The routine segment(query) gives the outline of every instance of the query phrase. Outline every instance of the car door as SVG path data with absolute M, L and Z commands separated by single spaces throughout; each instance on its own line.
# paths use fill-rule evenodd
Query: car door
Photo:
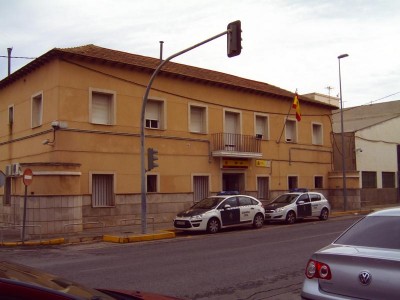
M 239 203 L 240 209 L 240 222 L 243 223 L 248 223 L 253 221 L 256 211 L 251 198 L 244 196 L 238 196 Z
M 321 198 L 321 195 L 313 193 L 310 193 L 309 195 L 310 197 L 312 209 L 312 216 L 319 216 L 321 212 L 321 210 L 323 206 Z
M 297 214 L 298 218 L 303 218 L 308 217 L 312 215 L 312 211 L 310 199 L 308 193 L 304 193 L 306 194 L 302 194 L 296 201 L 297 209 Z
M 238 200 L 236 196 L 234 196 L 226 199 L 220 204 L 219 208 L 221 216 L 222 226 L 228 226 L 235 225 L 240 223 L 240 208 L 238 204 Z

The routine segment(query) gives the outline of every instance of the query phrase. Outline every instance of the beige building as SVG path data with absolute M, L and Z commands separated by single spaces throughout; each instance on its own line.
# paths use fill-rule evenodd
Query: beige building
M 140 117 L 143 96 L 150 77 L 161 61 L 157 59 L 88 45 L 75 48 L 51 50 L 0 82 L 0 168 L 6 175 L 0 212 L 4 221 L 20 223 L 23 209 L 24 185 L 21 175 L 28 168 L 33 171 L 33 179 L 27 190 L 27 220 L 30 233 L 58 233 L 68 230 L 81 231 L 91 222 L 103 222 L 106 226 L 141 218 Z M 320 190 L 329 196 L 329 172 L 333 170 L 330 112 L 336 106 L 300 95 L 302 121 L 296 121 L 294 109 L 289 112 L 294 97 L 293 93 L 268 84 L 200 68 L 169 62 L 163 68 L 152 85 L 145 116 L 145 147 L 158 149 L 158 167 L 146 173 L 147 201 L 148 216 L 159 226 L 172 225 L 172 218 L 179 211 L 206 196 L 224 190 L 235 190 L 267 201 L 279 193 L 298 187 Z

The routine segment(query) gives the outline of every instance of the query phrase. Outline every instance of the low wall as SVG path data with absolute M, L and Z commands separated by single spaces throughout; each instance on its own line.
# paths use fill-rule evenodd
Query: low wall
M 87 195 L 71 196 L 27 196 L 26 226 L 26 232 L 30 237 L 72 233 L 78 233 L 103 226 L 107 228 L 132 224 L 140 229 L 141 221 L 141 195 L 115 195 L 116 204 L 112 207 L 92 207 L 91 197 Z M 183 194 L 147 194 L 147 228 L 156 229 L 173 228 L 173 219 L 177 212 L 187 209 L 193 204 L 193 193 Z M 376 205 L 394 204 L 399 203 L 396 189 L 347 189 L 347 209 L 351 210 Z M 10 206 L 4 205 L 0 207 L 1 222 L 19 225 L 23 223 L 24 201 L 24 196 L 13 196 Z M 332 209 L 339 210 L 344 210 L 343 195 L 343 189 L 336 189 L 332 190 L 319 190 L 330 202 Z M 287 191 L 271 191 L 269 201 Z M 255 192 L 250 194 L 254 196 Z
M 26 202 L 26 218 L 25 223 L 27 236 L 34 237 L 39 237 L 40 235 L 63 234 L 67 229 L 71 231 L 71 228 L 67 228 L 67 224 L 78 223 L 82 223 L 82 196 L 36 196 L 28 195 Z M 23 222 L 24 208 L 24 196 L 13 196 L 10 205 L 2 206 L 1 211 L 4 223 L 22 226 Z M 82 226 L 77 225 L 72 228 L 72 232 L 78 232 L 82 230 Z
M 344 200 L 343 189 L 338 189 L 334 190 L 329 190 L 329 194 L 327 198 L 328 198 L 332 209 L 337 210 L 344 210 Z M 357 210 L 361 209 L 361 202 L 360 189 L 347 189 L 347 210 Z
M 141 223 L 142 212 L 141 195 L 136 194 L 134 195 L 116 195 L 114 207 L 92 207 L 91 202 L 91 197 L 86 195 L 83 199 L 83 222 L 87 224 L 99 221 L 104 223 L 105 227 L 116 226 L 121 226 L 129 224 L 134 224 L 139 227 Z M 147 222 L 149 230 L 150 228 L 158 229 L 173 228 L 173 220 L 177 212 L 187 209 L 193 204 L 193 196 L 190 192 L 183 194 L 147 194 L 146 200 L 147 206 L 146 214 L 148 219 Z M 83 229 L 88 229 L 86 224 Z
M 395 188 L 384 188 L 380 189 L 362 189 L 361 192 L 361 201 L 363 206 L 371 206 L 382 205 L 395 204 L 399 204 L 398 194 L 398 190 Z

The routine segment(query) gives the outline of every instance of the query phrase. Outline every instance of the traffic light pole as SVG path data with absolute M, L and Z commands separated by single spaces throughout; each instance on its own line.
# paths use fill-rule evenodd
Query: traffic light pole
M 148 100 L 148 96 L 153 82 L 155 78 L 165 64 L 174 58 L 207 43 L 224 35 L 228 33 L 229 29 L 223 32 L 188 48 L 170 56 L 163 61 L 161 63 L 154 72 L 151 77 L 146 89 L 143 99 L 141 111 L 140 137 L 141 169 L 141 224 L 142 234 L 147 234 L 147 209 L 146 192 L 145 175 L 146 171 L 145 166 L 145 136 L 144 132 L 145 114 L 146 105 Z

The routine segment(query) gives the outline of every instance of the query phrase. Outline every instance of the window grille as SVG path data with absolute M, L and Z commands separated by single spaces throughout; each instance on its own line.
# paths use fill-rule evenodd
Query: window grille
M 193 186 L 194 198 L 194 202 L 197 202 L 203 199 L 208 197 L 209 193 L 209 177 L 207 176 L 194 176 L 193 179 Z
M 260 199 L 269 199 L 269 177 L 258 177 L 257 180 L 257 198 Z
M 105 207 L 114 206 L 114 176 L 109 174 L 92 174 L 92 203 L 93 207 Z
M 376 172 L 364 171 L 362 173 L 362 188 L 377 188 L 377 179 Z
M 382 172 L 382 188 L 395 188 L 395 172 Z

